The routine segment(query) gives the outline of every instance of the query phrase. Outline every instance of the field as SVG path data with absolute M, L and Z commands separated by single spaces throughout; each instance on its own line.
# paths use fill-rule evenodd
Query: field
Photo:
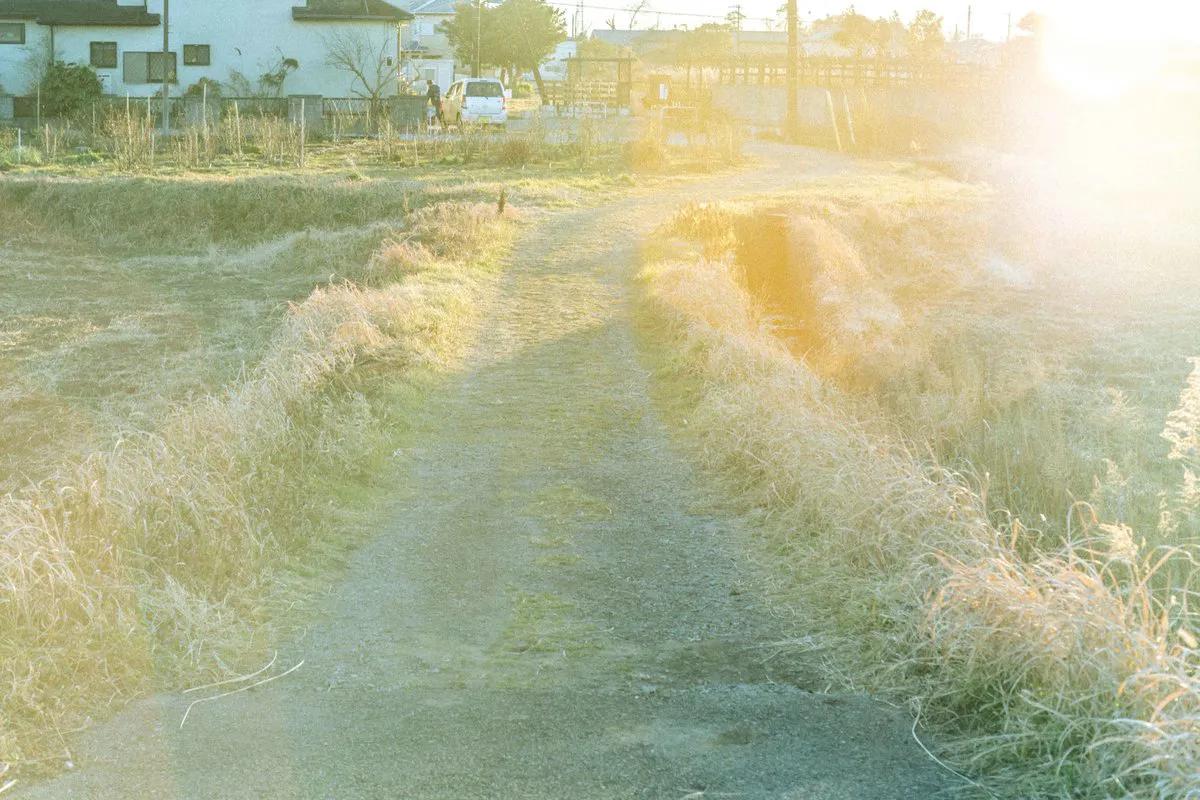
M 165 142 L 132 117 L 88 131 L 46 130 L 41 141 L 17 151 L 7 140 L 0 158 L 0 221 L 6 249 L 0 276 L 8 288 L 0 334 L 0 528 L 0 564 L 10 595 L 0 614 L 0 682 L 6 689 L 0 712 L 0 762 L 27 772 L 61 762 L 64 733 L 146 691 L 228 674 L 259 659 L 282 634 L 275 623 L 309 594 L 305 581 L 332 573 L 380 497 L 373 478 L 404 431 L 404 418 L 430 387 L 455 369 L 491 296 L 520 220 L 630 192 L 635 170 L 643 187 L 673 178 L 655 173 L 714 166 L 709 150 L 667 146 L 654 130 L 630 141 L 610 124 L 587 121 L 554 142 L 538 127 L 506 137 L 480 133 L 404 141 L 396 136 L 301 143 L 267 119 L 238 131 L 189 132 Z
M 648 320 L 678 353 L 662 376 L 699 455 L 727 484 L 759 531 L 761 565 L 774 578 L 776 603 L 803 618 L 802 630 L 820 629 L 830 672 L 849 684 L 890 692 L 951 737 L 943 755 L 957 770 L 1004 796 L 1189 796 L 1198 776 L 1195 589 L 1200 525 L 1196 497 L 1200 277 L 1183 207 L 1163 203 L 1155 220 L 1130 220 L 1110 195 L 1066 205 L 1072 194 L 1020 181 L 1015 171 L 984 185 L 915 170 L 906 174 L 813 186 L 801 193 L 685 207 L 650 249 L 643 278 Z
M 7 234 L 1 275 L 8 289 L 0 332 L 0 412 L 6 421 L 0 436 L 0 562 L 10 594 L 0 619 L 3 699 L 0 760 L 28 772 L 61 760 L 64 733 L 149 689 L 224 674 L 257 660 L 280 633 L 269 624 L 308 593 L 302 586 L 321 564 L 336 563 L 375 501 L 372 475 L 402 431 L 405 412 L 460 356 L 507 252 L 516 218 L 628 191 L 630 180 L 613 143 L 565 164 L 446 163 L 406 172 L 381 163 L 360 171 L 361 143 L 331 144 L 307 170 L 241 163 L 197 172 L 176 161 L 117 175 L 112 162 L 21 164 L 0 183 L 0 223 Z
M 183 687 L 251 678 L 279 649 L 313 641 L 308 671 L 282 692 L 286 761 L 357 775 L 417 698 L 441 718 L 446 692 L 463 692 L 456 723 L 431 726 L 442 759 L 468 758 L 463 730 L 488 733 L 478 747 L 522 773 L 531 760 L 544 767 L 546 796 L 560 796 L 563 764 L 582 787 L 604 781 L 607 754 L 636 752 L 648 786 L 683 786 L 664 763 L 712 773 L 691 794 L 800 774 L 819 761 L 834 786 L 861 778 L 887 797 L 900 762 L 907 792 L 948 785 L 965 795 L 1186 798 L 1200 779 L 1196 545 L 1200 544 L 1200 259 L 1189 189 L 1164 165 L 1100 182 L 1021 159 L 882 161 L 762 144 L 746 162 L 728 129 L 681 147 L 651 125 L 631 136 L 584 121 L 563 141 L 536 127 L 511 134 L 300 142 L 268 124 L 160 141 L 130 124 L 44 140 L 37 152 L 0 149 L 0 279 L 7 288 L 0 334 L 0 572 L 7 595 L 0 609 L 0 781 L 63 770 L 90 728 L 93 775 L 67 774 L 112 796 L 137 796 L 177 765 L 95 756 L 122 739 L 154 734 L 136 697 L 189 708 Z M 277 701 L 247 692 L 172 739 L 193 789 L 258 774 L 251 756 L 214 771 L 228 729 L 257 747 L 263 735 L 240 727 Z M 343 751 L 296 733 L 312 722 L 370 731 L 371 746 Z M 549 709 L 510 754 L 507 724 L 528 701 Z M 673 713 L 670 762 L 644 718 L 650 706 Z M 409 751 L 434 786 L 457 775 L 416 757 L 430 742 L 423 728 Z M 819 733 L 848 725 L 867 745 Z M 561 724 L 596 738 L 561 736 Z

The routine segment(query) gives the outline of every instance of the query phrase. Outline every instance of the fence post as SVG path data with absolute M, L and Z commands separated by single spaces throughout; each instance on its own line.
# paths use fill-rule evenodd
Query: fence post
M 17 146 L 16 150 L 17 156 L 17 164 L 23 164 L 23 147 L 22 130 L 19 126 L 17 129 Z
M 301 97 L 300 102 L 300 142 L 299 165 L 302 169 L 305 165 L 306 131 L 306 98 Z
M 843 102 L 850 145 L 853 149 L 857 147 L 855 134 L 851 110 L 847 92 L 843 91 Z
M 843 147 L 836 117 L 836 113 L 831 90 L 826 88 L 827 105 L 830 119 L 837 147 L 839 153 L 843 152 Z
M 235 131 L 237 150 L 238 155 L 242 156 L 242 129 L 240 115 L 239 102 L 235 99 L 233 103 L 235 122 Z

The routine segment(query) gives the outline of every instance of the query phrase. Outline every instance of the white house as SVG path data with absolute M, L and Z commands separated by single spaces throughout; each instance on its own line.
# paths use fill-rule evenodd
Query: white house
M 31 94 L 39 66 L 51 59 L 93 66 L 109 94 L 145 96 L 159 92 L 165 68 L 172 75 L 175 95 L 205 77 L 223 84 L 227 96 L 258 83 L 262 75 L 285 71 L 281 94 L 314 94 L 329 97 L 354 97 L 357 79 L 349 71 L 326 63 L 337 41 L 355 48 L 375 76 L 374 62 L 399 70 L 402 28 L 414 15 L 384 0 L 173 0 L 169 7 L 169 55 L 163 56 L 163 0 L 0 0 L 0 94 Z
M 445 34 L 439 30 L 441 25 L 454 17 L 456 0 L 412 0 L 404 8 L 415 17 L 405 28 L 404 44 L 404 77 L 412 83 L 434 81 L 444 90 L 454 82 L 457 70 L 453 50 Z

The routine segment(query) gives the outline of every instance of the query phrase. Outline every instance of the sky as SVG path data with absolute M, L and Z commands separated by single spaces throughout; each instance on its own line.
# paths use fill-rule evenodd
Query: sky
M 943 16 L 946 35 L 952 35 L 956 25 L 963 34 L 967 28 L 968 6 L 971 10 L 971 32 L 995 41 L 1003 41 L 1007 35 L 1010 17 L 1014 35 L 1019 20 L 1029 11 L 1036 10 L 1057 21 L 1060 35 L 1095 43 L 1130 39 L 1155 40 L 1170 38 L 1193 43 L 1200 42 L 1200 3 L 1195 0 L 1143 0 L 1119 2 L 1112 0 L 983 0 L 947 2 L 943 0 L 856 0 L 853 4 L 858 12 L 871 17 L 889 16 L 896 10 L 906 22 L 920 9 L 928 8 Z M 674 27 L 682 23 L 691 27 L 724 15 L 734 7 L 734 0 L 647 0 L 646 7 L 637 17 L 636 27 Z M 607 27 L 607 20 L 615 15 L 619 29 L 629 27 L 630 10 L 639 0 L 585 0 L 585 26 L 590 29 Z M 742 13 L 746 15 L 745 28 L 766 28 L 765 18 L 779 18 L 777 11 L 786 0 L 742 0 Z M 801 18 L 808 21 L 844 11 L 851 0 L 798 0 Z M 682 15 L 708 14 L 712 17 Z M 572 12 L 567 9 L 568 25 Z M 571 0 L 561 0 L 565 7 Z

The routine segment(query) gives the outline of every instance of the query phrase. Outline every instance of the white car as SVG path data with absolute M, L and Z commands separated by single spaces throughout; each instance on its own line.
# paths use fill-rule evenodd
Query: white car
M 506 100 L 503 86 L 497 79 L 473 78 L 456 82 L 447 90 L 443 102 L 443 114 L 448 123 L 459 125 L 477 123 L 503 125 L 507 122 Z

